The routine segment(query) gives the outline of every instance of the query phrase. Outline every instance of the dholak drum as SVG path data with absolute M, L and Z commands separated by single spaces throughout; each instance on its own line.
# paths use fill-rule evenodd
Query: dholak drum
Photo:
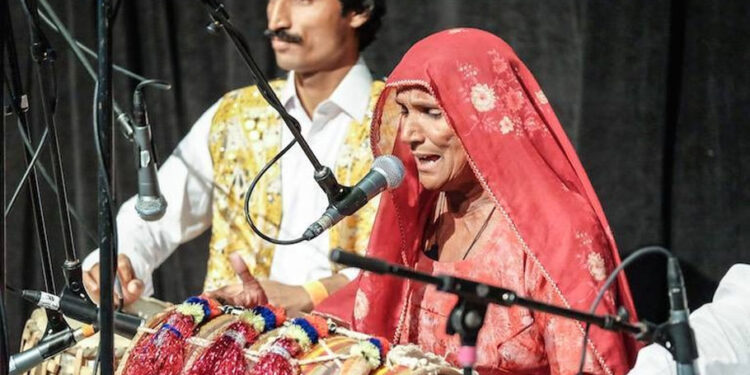
M 98 333 L 81 341 L 74 346 L 51 358 L 24 374 L 27 375 L 88 375 L 93 374 L 94 370 L 93 366 L 98 353 L 99 334 Z M 21 351 L 27 350 L 35 346 L 41 339 L 47 324 L 47 318 L 44 310 L 40 308 L 33 311 L 31 316 L 25 325 L 21 340 Z M 137 315 L 145 319 L 149 319 L 157 313 L 167 308 L 170 304 L 151 298 L 141 298 L 123 310 L 131 314 Z M 114 346 L 115 350 L 115 358 L 121 359 L 130 343 L 129 339 L 115 334 Z M 65 318 L 69 325 L 74 329 L 80 327 L 83 323 Z
M 428 353 L 424 353 L 415 346 L 397 346 L 391 349 L 386 360 L 377 368 L 354 372 L 347 369 L 347 361 L 353 358 L 352 348 L 370 336 L 331 326 L 331 331 L 328 337 L 322 338 L 315 344 L 292 360 L 297 368 L 293 373 L 301 375 L 332 375 L 341 374 L 360 375 L 364 374 L 379 375 L 413 375 L 442 374 L 461 375 L 461 371 L 449 365 L 442 357 Z M 196 362 L 223 334 L 238 335 L 229 327 L 240 320 L 236 315 L 224 314 L 214 318 L 201 326 L 194 334 L 181 343 L 184 356 L 184 363 L 180 373 L 186 375 L 194 374 Z M 238 369 L 230 372 L 239 374 L 258 373 L 250 371 L 258 362 L 289 325 L 289 320 L 285 325 L 262 334 L 248 347 L 243 340 L 245 369 Z M 137 350 L 133 346 L 141 340 L 154 341 L 155 336 L 162 330 L 168 315 L 175 308 L 171 308 L 155 316 L 141 328 L 139 334 L 134 338 L 117 371 L 117 375 L 128 373 L 123 369 L 129 366 L 128 361 L 139 362 L 131 356 Z

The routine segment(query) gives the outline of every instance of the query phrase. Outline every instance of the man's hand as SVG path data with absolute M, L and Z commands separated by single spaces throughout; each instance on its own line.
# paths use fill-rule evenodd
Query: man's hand
M 299 286 L 293 286 L 269 280 L 261 281 L 261 285 L 267 296 L 270 303 L 275 306 L 282 307 L 287 311 L 294 312 L 311 312 L 313 305 L 309 295 L 303 287 Z
M 128 257 L 123 254 L 118 254 L 118 263 L 117 274 L 122 285 L 123 301 L 126 306 L 136 301 L 144 291 L 145 285 L 143 281 L 136 278 L 132 265 Z M 97 304 L 99 301 L 100 284 L 99 279 L 99 264 L 97 264 L 88 271 L 83 273 L 83 284 L 89 295 Z
M 240 278 L 242 283 L 225 286 L 216 290 L 207 292 L 208 296 L 216 299 L 225 304 L 250 308 L 259 305 L 268 303 L 268 299 L 261 284 L 252 276 L 246 264 L 238 254 L 232 253 L 230 256 L 230 262 L 235 272 Z
M 239 255 L 232 253 L 230 257 L 230 262 L 234 270 L 241 280 L 242 284 L 232 284 L 207 293 L 211 297 L 218 299 L 222 303 L 250 308 L 262 304 L 268 303 L 285 309 L 289 312 L 309 312 L 312 308 L 312 303 L 308 294 L 301 286 L 292 286 L 269 280 L 259 281 L 252 276 L 245 263 Z

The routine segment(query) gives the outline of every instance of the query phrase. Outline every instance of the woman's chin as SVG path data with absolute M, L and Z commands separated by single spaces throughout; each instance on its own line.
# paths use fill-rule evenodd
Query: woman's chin
M 422 176 L 422 174 L 420 174 L 419 179 L 420 182 L 423 187 L 427 190 L 435 191 L 440 189 L 444 184 L 444 182 L 437 179 L 432 176 Z

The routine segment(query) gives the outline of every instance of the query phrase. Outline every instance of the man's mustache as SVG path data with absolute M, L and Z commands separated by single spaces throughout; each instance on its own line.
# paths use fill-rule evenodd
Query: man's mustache
M 301 36 L 293 34 L 288 33 L 285 29 L 276 30 L 266 29 L 263 34 L 270 39 L 277 38 L 282 41 L 290 43 L 301 43 L 302 39 Z

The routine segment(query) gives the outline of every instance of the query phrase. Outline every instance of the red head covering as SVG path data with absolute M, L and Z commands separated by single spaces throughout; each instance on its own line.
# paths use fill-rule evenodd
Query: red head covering
M 441 106 L 445 117 L 459 138 L 477 178 L 492 198 L 529 259 L 540 269 L 566 307 L 586 310 L 604 278 L 620 261 L 611 231 L 591 184 L 569 140 L 534 77 L 505 42 L 490 33 L 473 29 L 453 29 L 429 36 L 413 46 L 388 78 L 386 89 L 380 97 L 373 119 L 372 143 L 375 154 L 392 153 L 405 162 L 406 177 L 399 188 L 383 195 L 371 238 L 367 255 L 412 267 L 423 248 L 423 234 L 426 223 L 432 213 L 437 192 L 425 190 L 420 184 L 413 157 L 407 145 L 394 141 L 398 132 L 399 110 L 393 100 L 399 87 L 418 86 L 432 94 Z M 319 307 L 321 311 L 342 317 L 357 330 L 398 340 L 410 283 L 394 277 L 363 273 L 357 281 Z M 616 292 L 607 295 L 597 313 L 615 313 L 615 305 L 627 308 L 635 319 L 635 310 L 625 276 L 620 275 Z M 611 334 L 594 329 L 591 338 L 594 346 L 603 340 L 612 340 Z M 579 269 L 570 266 L 578 259 L 586 259 L 589 272 L 584 281 Z M 622 370 L 628 364 L 608 362 L 606 367 Z M 629 342 L 630 357 L 634 356 L 634 342 Z M 582 247 L 581 235 L 588 236 Z

